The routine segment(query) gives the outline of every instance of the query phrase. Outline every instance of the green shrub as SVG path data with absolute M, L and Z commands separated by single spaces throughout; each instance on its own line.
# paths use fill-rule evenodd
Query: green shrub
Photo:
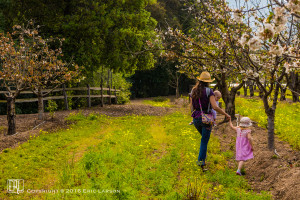
M 56 111 L 58 107 L 58 106 L 54 100 L 49 100 L 48 102 L 48 106 L 46 108 L 49 112 L 52 119 L 53 119 L 55 112 L 53 111 Z

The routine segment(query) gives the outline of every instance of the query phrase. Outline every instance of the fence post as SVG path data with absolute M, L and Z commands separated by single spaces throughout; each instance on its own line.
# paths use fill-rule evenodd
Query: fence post
M 111 94 L 110 81 L 109 83 L 110 79 L 110 71 L 108 68 L 108 79 L 107 80 L 108 92 L 107 92 L 109 96 L 109 100 L 108 98 L 109 101 L 108 104 L 111 105 Z
M 115 100 L 115 104 L 117 104 L 117 97 L 116 88 L 114 86 L 114 90 Z
M 102 67 L 101 80 L 100 86 L 101 88 L 101 106 L 102 108 L 104 104 L 103 99 L 104 101 L 103 96 L 103 65 Z
M 91 105 L 91 101 L 90 90 L 90 86 L 91 85 L 87 84 L 87 88 L 88 102 L 88 106 L 90 109 Z
M 63 92 L 64 98 L 65 110 L 68 110 L 68 105 L 67 96 L 65 88 L 66 88 L 65 84 L 63 84 Z

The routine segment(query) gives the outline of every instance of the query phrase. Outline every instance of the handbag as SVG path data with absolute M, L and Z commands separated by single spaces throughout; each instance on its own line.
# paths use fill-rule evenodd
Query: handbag
M 199 104 L 200 106 L 202 119 L 202 123 L 205 124 L 212 125 L 214 122 L 213 114 L 212 113 L 208 114 L 205 114 L 202 109 L 200 98 L 199 99 Z M 209 110 L 210 103 L 209 102 L 207 113 Z

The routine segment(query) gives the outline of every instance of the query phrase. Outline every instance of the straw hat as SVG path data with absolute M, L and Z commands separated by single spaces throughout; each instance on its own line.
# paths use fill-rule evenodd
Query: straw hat
M 252 124 L 250 118 L 246 117 L 242 117 L 240 121 L 240 124 L 238 124 L 242 127 L 248 127 L 252 126 Z
M 201 73 L 199 78 L 198 76 L 197 78 L 199 81 L 208 82 L 212 82 L 216 79 L 211 79 L 211 77 L 209 73 L 210 72 L 205 71 Z

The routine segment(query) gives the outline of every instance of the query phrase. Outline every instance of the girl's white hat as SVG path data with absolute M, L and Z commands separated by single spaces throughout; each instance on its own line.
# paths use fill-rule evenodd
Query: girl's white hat
M 240 124 L 238 124 L 242 127 L 248 127 L 252 126 L 252 124 L 250 118 L 246 117 L 242 117 L 240 121 Z

